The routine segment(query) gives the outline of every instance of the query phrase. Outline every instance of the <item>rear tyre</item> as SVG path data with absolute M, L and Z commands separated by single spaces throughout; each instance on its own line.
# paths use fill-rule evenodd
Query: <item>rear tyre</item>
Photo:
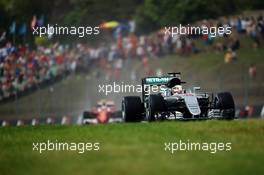
M 220 109 L 223 119 L 227 119 L 230 120 L 234 119 L 235 115 L 235 106 L 232 94 L 228 92 L 221 92 L 223 93 L 218 93 L 215 98 L 214 104 L 216 109 Z
M 152 94 L 149 96 L 148 103 L 148 104 L 146 112 L 146 117 L 147 121 L 152 122 L 150 121 L 155 121 L 156 119 L 157 112 L 161 112 L 166 110 L 165 102 L 163 97 L 160 95 Z
M 142 120 L 143 106 L 141 102 L 141 101 L 140 97 L 136 96 L 126 96 L 128 97 L 124 97 L 122 101 L 122 117 L 124 122 L 138 122 Z

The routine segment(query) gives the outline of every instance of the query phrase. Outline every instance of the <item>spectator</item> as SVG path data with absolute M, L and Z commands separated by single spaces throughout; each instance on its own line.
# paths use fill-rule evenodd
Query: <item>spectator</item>
M 224 57 L 224 61 L 225 63 L 229 63 L 236 60 L 237 58 L 236 52 L 234 50 L 233 52 L 231 48 L 229 48 L 226 53 Z
M 237 51 L 240 47 L 240 42 L 238 38 L 236 37 L 232 37 L 234 38 L 231 38 L 230 48 L 235 51 L 236 49 Z
M 142 59 L 143 66 L 144 70 L 146 76 L 148 76 L 150 72 L 149 63 L 149 57 L 148 59 L 147 55 L 144 55 Z
M 255 79 L 256 77 L 257 70 L 255 65 L 253 64 L 251 64 L 248 71 L 249 72 L 249 76 L 251 79 Z
M 123 62 L 122 58 L 119 58 L 115 60 L 115 66 L 114 64 L 115 68 L 115 74 L 114 72 L 115 78 L 116 80 L 120 80 L 121 76 L 121 70 L 123 66 Z

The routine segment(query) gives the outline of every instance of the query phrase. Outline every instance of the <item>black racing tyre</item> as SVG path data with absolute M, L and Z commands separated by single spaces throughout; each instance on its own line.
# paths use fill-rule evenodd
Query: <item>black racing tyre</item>
M 230 119 L 230 120 L 234 119 L 235 115 L 235 105 L 233 97 L 231 93 L 227 92 L 221 92 L 216 95 L 214 103 L 216 109 L 218 109 L 222 110 L 223 119 Z
M 84 111 L 83 114 L 83 118 L 87 119 L 88 118 L 94 118 L 92 114 L 88 111 Z
M 143 103 L 142 105 L 140 97 L 136 96 L 126 96 L 128 97 L 124 97 L 122 101 L 122 117 L 125 123 L 126 122 L 138 122 L 142 120 L 143 107 Z
M 186 111 L 183 112 L 183 118 L 186 119 L 191 119 L 193 116 L 189 111 L 187 108 Z
M 148 104 L 146 112 L 146 119 L 151 122 L 151 121 L 155 121 L 156 120 L 155 115 L 158 113 L 156 112 L 161 112 L 166 110 L 165 100 L 164 99 L 161 95 L 152 94 L 147 98 L 149 98 L 148 100 Z
M 121 118 L 122 116 L 122 111 L 117 111 L 113 113 L 112 117 L 115 118 Z

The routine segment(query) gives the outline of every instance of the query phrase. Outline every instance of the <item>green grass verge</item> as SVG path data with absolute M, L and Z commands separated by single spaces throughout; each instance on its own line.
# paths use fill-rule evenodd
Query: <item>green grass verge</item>
M 99 175 L 133 174 L 149 174 L 153 175 L 158 174 L 230 174 L 262 174 L 264 170 L 263 164 L 264 158 L 264 120 L 237 120 L 235 121 L 212 121 L 190 122 L 173 122 L 151 123 L 99 125 L 95 126 L 42 126 L 30 127 L 32 126 L 0 128 L 0 174 L 6 175 L 22 174 L 61 174 L 65 175 L 72 174 L 95 174 Z M 100 151 L 96 152 L 87 152 L 83 154 L 79 154 L 75 152 L 60 151 L 56 152 L 45 152 L 41 154 L 32 150 L 32 142 L 46 142 L 47 140 L 65 142 L 100 142 Z M 176 152 L 174 154 L 164 151 L 164 142 L 179 142 L 179 140 L 194 142 L 232 142 L 232 150 L 228 152 L 218 152 L 214 154 L 202 151 Z

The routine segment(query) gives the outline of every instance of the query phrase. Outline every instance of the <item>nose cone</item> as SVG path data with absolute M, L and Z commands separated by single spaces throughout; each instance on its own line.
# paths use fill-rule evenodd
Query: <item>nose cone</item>
M 103 111 L 99 112 L 98 117 L 98 122 L 101 123 L 106 123 L 108 118 L 107 117 L 107 111 L 105 110 L 101 110 Z
M 192 115 L 200 115 L 201 111 L 199 106 L 198 101 L 195 95 L 193 94 L 187 94 L 185 95 L 184 96 L 184 100 L 189 111 Z

